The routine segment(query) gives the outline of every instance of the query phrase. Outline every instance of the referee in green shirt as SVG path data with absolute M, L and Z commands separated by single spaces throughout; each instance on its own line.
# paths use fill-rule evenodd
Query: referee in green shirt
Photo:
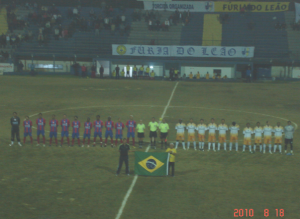
M 159 126 L 160 133 L 161 143 L 161 149 L 163 149 L 163 144 L 165 141 L 165 149 L 167 149 L 167 138 L 169 127 L 170 126 L 166 123 L 165 119 L 163 119 Z
M 150 133 L 149 138 L 150 136 L 151 147 L 154 149 L 156 149 L 156 140 L 155 140 L 157 137 L 157 130 L 159 126 L 157 122 L 155 121 L 155 117 L 152 117 L 152 121 L 151 122 L 150 121 L 148 125 L 150 128 Z
M 142 148 L 143 144 L 143 140 L 144 136 L 145 125 L 143 123 L 141 119 L 139 123 L 138 123 L 136 127 L 138 139 L 139 141 L 139 148 Z

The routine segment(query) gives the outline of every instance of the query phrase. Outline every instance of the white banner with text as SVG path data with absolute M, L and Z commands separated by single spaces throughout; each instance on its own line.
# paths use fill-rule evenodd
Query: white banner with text
M 214 2 L 210 1 L 200 1 L 202 2 L 196 1 L 175 1 L 171 2 L 167 1 L 166 2 L 160 1 L 162 2 L 152 1 L 144 1 L 144 10 L 158 10 L 175 11 L 177 8 L 179 11 L 183 11 L 198 12 L 214 12 Z

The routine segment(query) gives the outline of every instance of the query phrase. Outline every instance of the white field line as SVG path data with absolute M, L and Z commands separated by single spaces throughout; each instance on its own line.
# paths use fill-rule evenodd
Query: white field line
M 128 199 L 133 189 L 138 178 L 138 175 L 135 175 L 133 180 L 123 200 L 120 208 L 116 216 L 116 219 L 119 219 L 121 216 L 126 205 Z M 161 118 L 163 118 L 167 110 L 168 109 L 174 94 L 179 82 L 177 82 L 176 85 L 175 85 L 168 102 L 164 109 L 163 114 L 162 112 Z M 150 148 L 150 144 L 146 149 L 145 152 L 148 152 Z

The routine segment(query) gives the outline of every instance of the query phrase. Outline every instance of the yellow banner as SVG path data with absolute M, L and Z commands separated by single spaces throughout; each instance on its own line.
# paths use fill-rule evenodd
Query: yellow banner
M 289 8 L 289 2 L 236 2 L 232 1 L 230 2 L 215 2 L 214 4 L 215 12 L 240 12 L 241 8 L 245 7 L 247 12 L 251 6 L 251 12 L 276 12 L 287 11 Z

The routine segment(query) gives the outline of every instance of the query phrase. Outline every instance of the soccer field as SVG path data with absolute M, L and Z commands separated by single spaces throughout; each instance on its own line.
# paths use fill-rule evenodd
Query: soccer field
M 20 147 L 16 144 L 12 147 L 8 146 L 10 142 L 10 118 L 15 110 L 22 121 L 27 114 L 34 124 L 38 113 L 42 112 L 47 123 L 46 130 L 50 131 L 48 123 L 53 113 L 60 122 L 64 113 L 73 122 L 73 116 L 77 115 L 82 124 L 89 116 L 93 122 L 97 114 L 101 114 L 101 120 L 105 122 L 109 115 L 114 122 L 119 116 L 125 123 L 132 114 L 135 120 L 143 119 L 146 126 L 153 116 L 159 119 L 163 113 L 170 126 L 168 141 L 174 143 L 176 133 L 174 127 L 180 117 L 186 124 L 191 117 L 197 124 L 202 117 L 207 124 L 213 116 L 218 125 L 223 117 L 228 126 L 235 120 L 242 130 L 249 121 L 252 128 L 258 120 L 263 126 L 267 120 L 273 127 L 279 121 L 283 127 L 289 119 L 296 129 L 299 123 L 299 83 L 255 83 L 251 84 L 237 83 L 197 83 L 179 82 L 172 97 L 171 95 L 177 82 L 162 81 L 106 80 L 97 80 L 67 77 L 26 77 L 2 76 L 0 80 L 0 94 L 1 121 L 0 143 L 1 147 L 0 160 L 0 219 L 57 219 L 116 218 L 124 198 L 134 179 L 134 153 L 129 156 L 131 176 L 126 176 L 124 166 L 119 177 L 115 176 L 119 153 L 117 148 L 102 148 L 98 146 L 89 148 L 69 147 L 65 144 L 62 148 L 54 146 L 50 147 L 36 146 L 36 141 L 31 145 L 28 138 L 26 146 Z M 124 208 L 120 218 L 128 219 L 179 218 L 223 219 L 234 218 L 234 209 L 254 209 L 254 218 L 276 218 L 276 209 L 284 209 L 284 218 L 291 219 L 300 218 L 299 205 L 299 152 L 298 147 L 299 131 L 294 132 L 294 149 L 295 155 L 250 153 L 241 153 L 243 134 L 239 132 L 239 153 L 232 151 L 208 152 L 206 143 L 205 151 L 183 150 L 180 146 L 177 152 L 175 177 L 138 177 Z M 269 217 L 264 216 L 264 209 L 269 209 Z M 35 140 L 37 131 L 33 128 L 33 136 Z M 145 141 L 149 142 L 147 128 Z M 134 149 L 140 151 L 145 151 L 148 144 L 142 149 Z M 23 126 L 19 131 L 23 139 Z M 50 132 L 46 132 L 47 145 Z

